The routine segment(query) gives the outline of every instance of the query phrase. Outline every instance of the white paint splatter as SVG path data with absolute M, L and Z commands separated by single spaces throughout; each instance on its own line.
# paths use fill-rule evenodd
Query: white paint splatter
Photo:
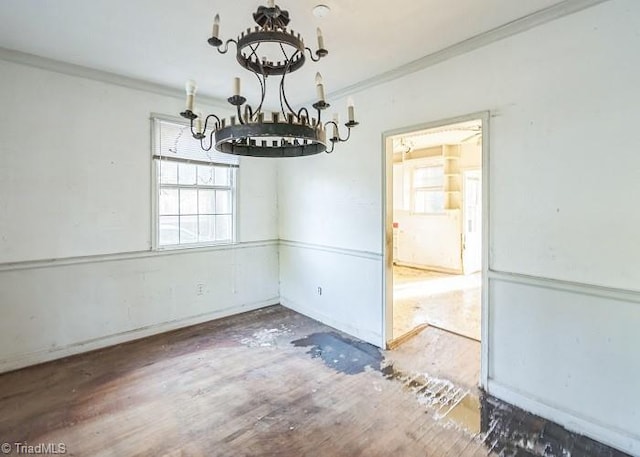
M 252 337 L 246 337 L 240 340 L 240 343 L 249 347 L 277 347 L 277 340 L 284 336 L 289 336 L 294 333 L 285 326 L 283 325 L 279 328 L 263 329 L 253 333 Z

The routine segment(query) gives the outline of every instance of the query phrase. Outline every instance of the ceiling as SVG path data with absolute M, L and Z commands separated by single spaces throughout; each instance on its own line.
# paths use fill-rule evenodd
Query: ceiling
M 188 79 L 195 79 L 199 86 L 199 93 L 226 99 L 231 93 L 233 76 L 243 77 L 243 94 L 253 96 L 257 93 L 257 79 L 239 67 L 232 54 L 220 55 L 206 43 L 215 12 L 221 16 L 221 39 L 236 37 L 240 31 L 254 25 L 251 14 L 263 2 L 251 0 L 1 0 L 0 5 L 0 47 L 11 49 L 178 88 Z M 288 97 L 294 104 L 314 99 L 314 76 L 316 71 L 322 72 L 329 93 L 387 71 L 532 13 L 562 2 L 558 0 L 398 0 L 393 2 L 377 0 L 279 0 L 277 4 L 291 13 L 290 28 L 306 37 L 307 46 L 316 48 L 315 27 L 321 26 L 329 56 L 318 63 L 308 62 L 303 69 L 289 76 L 287 85 Z M 313 16 L 311 9 L 321 1 L 332 9 L 330 16 L 320 19 Z
M 394 153 L 404 153 L 444 145 L 451 145 L 469 143 L 480 144 L 482 131 L 482 120 L 472 120 L 424 130 L 398 135 L 392 138 Z

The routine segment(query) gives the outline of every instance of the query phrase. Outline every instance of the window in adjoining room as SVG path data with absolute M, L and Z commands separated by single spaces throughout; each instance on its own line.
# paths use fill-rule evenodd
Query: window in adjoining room
M 444 190 L 444 169 L 442 165 L 437 166 L 428 166 L 415 168 L 413 172 L 413 211 L 416 213 L 442 213 L 444 210 L 445 195 Z

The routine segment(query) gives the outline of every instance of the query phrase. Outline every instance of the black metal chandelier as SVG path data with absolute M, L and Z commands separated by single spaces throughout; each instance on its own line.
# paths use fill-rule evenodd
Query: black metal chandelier
M 337 143 L 347 141 L 350 137 L 351 129 L 359 124 L 355 121 L 353 99 L 348 100 L 348 121 L 343 125 L 347 128 L 346 137 L 341 137 L 339 118 L 335 114 L 332 120 L 322 122 L 322 112 L 331 106 L 325 101 L 325 92 L 321 73 L 316 73 L 317 100 L 312 106 L 316 116 L 311 115 L 306 106 L 294 111 L 287 99 L 285 91 L 285 79 L 287 75 L 303 67 L 306 59 L 305 50 L 315 63 L 327 55 L 321 30 L 317 29 L 318 49 L 314 52 L 304 44 L 302 37 L 287 27 L 290 21 L 289 13 L 275 5 L 275 0 L 268 0 L 267 6 L 260 6 L 253 15 L 257 27 L 244 30 L 237 39 L 230 39 L 223 43 L 219 36 L 220 17 L 216 15 L 213 25 L 212 35 L 207 42 L 222 54 L 228 53 L 230 43 L 235 44 L 237 50 L 236 57 L 239 64 L 254 74 L 259 81 L 261 93 L 260 102 L 255 110 L 240 93 L 240 78 L 234 78 L 234 94 L 227 101 L 236 108 L 238 114 L 227 119 L 211 114 L 204 116 L 194 112 L 194 101 L 197 87 L 194 81 L 188 81 L 186 85 L 187 98 L 186 109 L 180 116 L 190 120 L 191 133 L 200 143 L 202 150 L 209 151 L 214 146 L 218 151 L 236 155 L 262 157 L 291 157 L 311 155 L 323 152 L 332 153 Z M 279 87 L 280 111 L 271 113 L 270 119 L 266 119 L 263 107 L 267 90 L 267 79 L 272 76 L 280 76 Z M 277 57 L 260 56 L 264 47 L 277 51 Z M 331 126 L 331 135 L 326 134 Z

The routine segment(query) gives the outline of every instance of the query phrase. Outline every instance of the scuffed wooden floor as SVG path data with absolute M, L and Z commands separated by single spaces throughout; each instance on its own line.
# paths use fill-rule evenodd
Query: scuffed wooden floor
M 427 324 L 480 341 L 481 333 L 481 278 L 479 273 L 470 275 L 454 275 L 394 265 L 393 339 L 398 338 L 422 324 Z
M 458 385 L 472 389 L 477 388 L 480 380 L 481 358 L 481 346 L 480 342 L 433 327 L 427 327 L 400 345 L 398 349 L 387 353 L 387 361 L 393 363 L 396 369 L 406 372 L 409 371 L 427 373 L 432 376 L 447 379 Z
M 65 443 L 68 455 L 77 456 L 379 456 L 488 456 L 480 439 L 438 422 L 403 383 L 385 377 L 376 365 L 375 354 L 357 349 L 347 361 L 340 360 L 341 352 L 318 354 L 317 348 L 293 346 L 292 341 L 311 341 L 309 335 L 331 333 L 332 329 L 284 308 L 277 306 L 6 374 L 0 376 L 0 442 Z M 357 363 L 371 356 L 372 364 L 363 371 L 344 369 L 352 362 Z

